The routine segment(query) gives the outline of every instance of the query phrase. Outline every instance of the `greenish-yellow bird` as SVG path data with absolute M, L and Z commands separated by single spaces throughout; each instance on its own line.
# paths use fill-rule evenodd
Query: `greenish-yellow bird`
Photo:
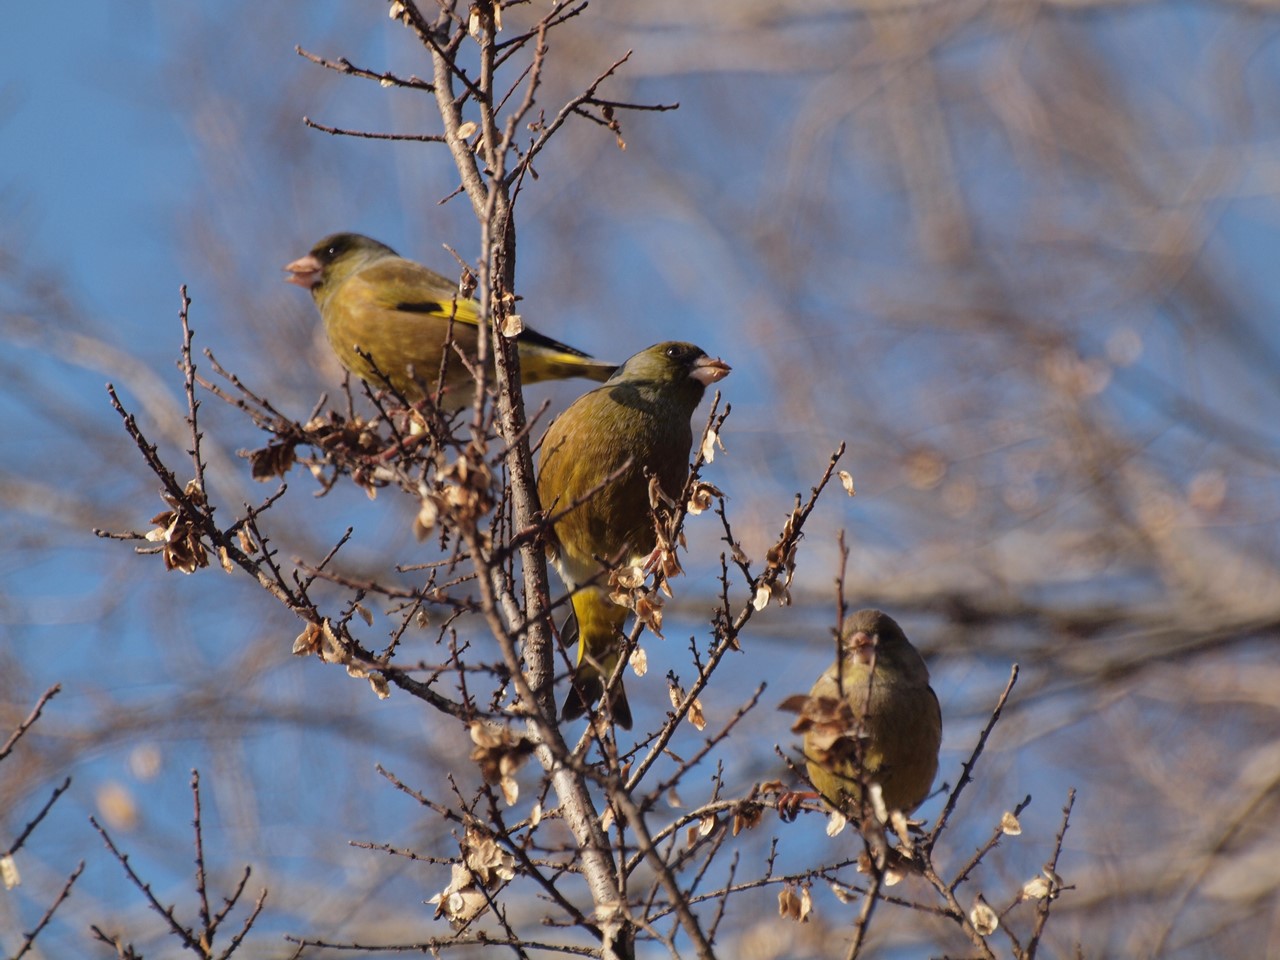
M 649 477 L 655 478 L 666 498 L 679 499 L 688 476 L 692 436 L 690 421 L 708 385 L 728 376 L 731 367 L 690 343 L 664 341 L 630 357 L 608 382 L 578 398 L 550 427 L 542 443 L 538 481 L 541 504 L 548 515 L 570 511 L 557 520 L 547 549 L 554 566 L 571 591 L 578 641 L 577 666 L 563 712 L 564 719 L 579 717 L 603 695 L 604 684 L 618 663 L 628 608 L 610 601 L 606 573 L 615 566 L 643 565 L 657 544 L 650 504 Z M 620 683 L 607 706 L 616 724 L 630 730 L 633 717 Z
M 471 360 L 476 356 L 479 304 L 459 294 L 457 284 L 422 266 L 399 256 L 393 249 L 368 237 L 352 233 L 338 233 L 323 238 L 304 256 L 286 265 L 287 281 L 310 290 L 322 319 L 327 338 L 343 366 L 377 389 L 388 383 L 412 403 L 436 390 L 443 361 L 445 373 L 440 405 L 452 411 L 466 406 L 474 399 L 473 378 L 460 357 L 444 350 L 450 339 Z M 617 370 L 615 365 L 597 360 L 580 351 L 526 328 L 516 338 L 520 359 L 522 383 L 581 377 L 604 382 Z
M 941 710 L 923 658 L 891 617 L 875 609 L 862 609 L 847 620 L 841 644 L 842 656 L 815 682 L 801 720 L 805 722 L 804 751 L 809 778 L 826 801 L 854 821 L 863 821 L 862 784 L 879 784 L 886 809 L 910 813 L 929 795 L 937 769 L 942 730 Z

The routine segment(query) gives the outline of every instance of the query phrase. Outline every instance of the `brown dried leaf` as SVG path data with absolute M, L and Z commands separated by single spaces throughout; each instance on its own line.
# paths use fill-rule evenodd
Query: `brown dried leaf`
M 691 515 L 699 515 L 712 507 L 716 499 L 723 497 L 723 492 L 710 483 L 698 482 L 692 492 L 686 506 L 687 512 Z
M 486 782 L 499 785 L 508 804 L 513 806 L 518 796 L 518 787 L 513 776 L 533 752 L 533 743 L 522 734 L 515 734 L 507 727 L 481 721 L 474 721 L 469 729 L 475 747 L 469 758 L 478 764 Z
M 812 902 L 809 888 L 805 885 L 798 894 L 792 884 L 787 884 L 779 891 L 779 914 L 782 918 L 802 922 L 806 921 L 812 909 Z
M 306 656 L 318 652 L 321 647 L 321 630 L 318 624 L 308 623 L 302 632 L 295 638 L 291 653 L 296 656 Z
M 762 821 L 763 817 L 764 805 L 754 801 L 745 801 L 740 804 L 734 813 L 732 823 L 732 835 L 736 837 L 741 831 L 756 828 Z
M 501 848 L 496 838 L 486 829 L 477 824 L 471 824 L 467 828 L 460 846 L 465 866 L 469 869 L 476 881 L 486 887 L 492 887 L 501 882 L 509 881 L 515 877 L 515 857 Z
M 273 478 L 284 476 L 296 461 L 297 440 L 288 439 L 274 441 L 263 448 L 249 452 L 247 455 L 250 462 L 252 479 L 261 482 L 265 482 Z
M 635 612 L 638 620 L 657 637 L 663 638 L 662 629 L 663 614 L 661 597 L 651 593 L 646 593 L 635 598 Z

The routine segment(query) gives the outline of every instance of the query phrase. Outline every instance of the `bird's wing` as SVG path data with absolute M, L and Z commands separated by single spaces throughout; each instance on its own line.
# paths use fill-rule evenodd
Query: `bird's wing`
M 407 313 L 424 314 L 447 319 L 451 317 L 458 323 L 476 325 L 478 321 L 478 306 L 475 302 L 458 294 L 456 285 L 444 277 L 420 265 L 401 258 L 387 258 L 360 271 L 357 278 L 370 289 L 373 301 L 381 308 Z

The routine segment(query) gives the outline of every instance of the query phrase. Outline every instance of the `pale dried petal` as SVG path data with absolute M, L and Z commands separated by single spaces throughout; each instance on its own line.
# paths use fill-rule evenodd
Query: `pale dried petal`
M 1009 836 L 1018 836 L 1023 832 L 1018 818 L 1011 812 L 1006 811 L 1002 816 L 1000 825 L 1002 833 Z
M 883 792 L 881 784 L 872 782 L 868 788 L 868 793 L 877 819 L 882 823 L 888 823 L 890 818 L 888 810 L 883 797 Z
M 1049 896 L 1051 890 L 1051 886 L 1047 878 L 1042 875 L 1033 878 L 1025 883 L 1021 892 L 1022 899 L 1043 899 Z
M 343 664 L 350 662 L 351 658 L 350 654 L 339 641 L 333 631 L 329 621 L 325 618 L 321 627 L 321 657 L 326 663 Z
M 846 827 L 848 823 L 846 816 L 838 810 L 832 810 L 828 818 L 828 822 L 826 828 L 826 834 L 830 837 L 834 837 L 841 833 Z
M 713 462 L 715 457 L 715 449 L 718 445 L 721 450 L 725 449 L 720 439 L 718 432 L 713 428 L 708 428 L 703 440 L 700 452 L 703 460 L 709 464 Z
M 847 471 L 841 469 L 838 473 L 839 478 L 846 492 L 850 497 L 855 496 L 855 490 L 852 475 Z
M 1026 883 L 1022 889 L 1021 894 L 1021 899 L 1042 899 L 1056 897 L 1062 886 L 1062 878 L 1048 868 L 1042 870 L 1041 875 L 1033 878 Z
M 977 933 L 984 937 L 989 936 L 999 928 L 999 919 L 996 913 L 987 903 L 981 895 L 976 900 L 969 916 L 970 921 Z
M 525 330 L 522 318 L 518 313 L 508 313 L 503 319 L 500 332 L 504 337 L 509 338 L 516 337 Z
M 12 889 L 20 884 L 21 880 L 19 871 L 15 860 L 12 855 L 6 855 L 0 859 L 0 881 L 2 881 L 6 889 Z
M 688 715 L 690 723 L 698 730 L 701 731 L 705 729 L 706 721 L 700 699 L 695 698 L 690 707 Z
M 543 808 L 540 801 L 534 804 L 529 815 L 529 824 L 531 829 L 536 827 L 540 824 L 543 814 Z
M 669 697 L 672 707 L 678 709 L 685 696 L 685 693 L 680 685 L 670 680 L 668 682 L 668 689 Z
M 718 824 L 718 818 L 714 815 L 707 815 L 700 819 L 698 828 L 698 832 L 701 837 L 705 837 L 711 834 Z
M 373 624 L 373 614 L 367 608 L 362 605 L 357 603 L 354 607 L 355 612 L 365 621 L 367 625 L 372 626 Z
M 474 121 L 466 121 L 459 125 L 457 132 L 458 137 L 462 139 L 468 139 L 475 133 L 477 126 Z
M 518 799 L 519 795 L 519 788 L 517 783 L 513 777 L 503 777 L 500 782 L 500 788 L 504 798 L 508 806 L 514 806 Z
M 369 677 L 369 681 L 372 689 L 378 698 L 384 700 L 389 698 L 390 694 L 389 685 L 387 680 L 384 675 L 378 672 L 372 672 Z
M 772 592 L 771 588 L 768 584 L 762 583 L 757 588 L 752 603 L 753 608 L 757 611 L 763 610 L 768 605 Z
M 475 720 L 469 727 L 469 733 L 473 741 L 477 746 L 488 748 L 498 745 L 502 740 L 497 725 Z
M 796 919 L 799 907 L 799 901 L 793 887 L 789 884 L 779 889 L 778 900 L 779 916 L 784 919 Z
M 637 647 L 632 653 L 630 657 L 629 663 L 634 673 L 637 677 L 643 677 L 647 672 L 648 666 L 647 655 L 643 648 Z
M 800 922 L 806 922 L 812 910 L 812 900 L 810 887 L 806 885 L 801 888 L 800 898 L 799 915 Z
M 487 908 L 487 898 L 475 885 L 475 878 L 466 866 L 454 863 L 451 868 L 451 882 L 445 889 L 427 902 L 437 905 L 435 917 L 444 916 L 453 926 L 461 926 L 471 921 Z

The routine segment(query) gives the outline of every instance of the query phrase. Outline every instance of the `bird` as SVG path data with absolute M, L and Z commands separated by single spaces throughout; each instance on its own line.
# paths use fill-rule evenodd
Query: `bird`
M 605 384 L 582 395 L 552 422 L 541 444 L 537 485 L 541 506 L 549 517 L 561 512 L 548 537 L 547 552 L 561 579 L 571 591 L 578 645 L 577 663 L 562 713 L 563 720 L 576 719 L 603 696 L 605 683 L 618 663 L 628 607 L 610 601 L 606 573 L 617 566 L 647 565 L 657 544 L 650 503 L 650 477 L 655 479 L 667 500 L 680 498 L 688 475 L 692 436 L 690 421 L 707 387 L 729 375 L 730 366 L 690 343 L 673 341 L 655 344 L 629 358 Z M 607 703 L 609 714 L 617 725 L 630 730 L 633 716 L 620 682 Z
M 438 391 L 442 362 L 445 370 L 440 406 L 452 412 L 469 405 L 474 398 L 473 377 L 459 356 L 445 349 L 449 339 L 474 361 L 480 310 L 476 301 L 459 295 L 458 286 L 443 276 L 398 255 L 391 247 L 357 233 L 334 233 L 317 242 L 306 255 L 285 265 L 286 281 L 309 290 L 320 313 L 327 337 L 342 366 L 377 390 L 389 385 L 413 404 Z M 579 377 L 605 382 L 617 367 L 527 328 L 515 337 L 519 353 L 522 384 Z
M 857 823 L 867 821 L 862 792 L 864 785 L 879 784 L 885 808 L 911 814 L 929 795 L 937 770 L 942 731 L 941 710 L 925 662 L 894 619 L 877 609 L 862 609 L 845 622 L 838 660 L 816 680 L 794 729 L 804 731 L 803 746 L 809 780 L 829 805 Z

